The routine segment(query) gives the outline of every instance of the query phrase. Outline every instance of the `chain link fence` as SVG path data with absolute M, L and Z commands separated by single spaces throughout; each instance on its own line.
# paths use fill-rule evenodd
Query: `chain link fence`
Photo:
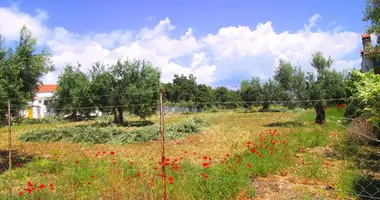
M 195 105 L 208 105 L 201 108 L 165 107 L 161 100 L 157 114 L 145 119 L 125 114 L 125 123 L 113 124 L 113 113 L 103 112 L 101 116 L 83 117 L 71 120 L 60 117 L 47 117 L 39 119 L 14 120 L 0 129 L 0 199 L 192 199 L 380 199 L 380 151 L 378 135 L 372 133 L 365 120 L 360 124 L 351 119 L 343 117 L 344 107 L 332 107 L 325 109 L 326 115 L 325 125 L 315 125 L 315 111 L 311 109 L 289 109 L 284 106 L 285 101 L 267 101 L 270 105 L 269 109 L 262 110 L 260 106 L 263 102 L 253 102 L 248 106 L 245 102 L 194 102 Z M 71 108 L 78 110 L 95 110 L 103 108 Z M 165 141 L 163 142 L 160 134 L 164 135 Z M 322 100 L 326 102 L 337 100 Z

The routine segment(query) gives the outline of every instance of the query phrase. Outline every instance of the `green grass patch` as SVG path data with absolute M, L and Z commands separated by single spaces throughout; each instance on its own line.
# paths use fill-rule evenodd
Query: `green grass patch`
M 68 142 L 92 144 L 104 144 L 108 143 L 115 144 L 120 144 L 141 142 L 145 142 L 159 139 L 159 125 L 155 124 L 150 126 L 140 127 L 130 131 L 126 131 L 119 127 L 112 125 L 106 127 L 93 125 L 85 125 L 69 127 L 63 127 L 52 129 L 43 129 L 24 133 L 20 135 L 19 140 L 27 142 Z M 189 118 L 181 122 L 170 124 L 165 127 L 165 136 L 169 139 L 181 138 L 187 134 L 200 132 L 202 128 L 206 127 L 208 124 L 204 120 L 197 118 Z

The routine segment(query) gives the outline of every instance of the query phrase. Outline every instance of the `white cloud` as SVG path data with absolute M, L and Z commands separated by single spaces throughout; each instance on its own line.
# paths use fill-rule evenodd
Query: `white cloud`
M 10 40 L 16 40 L 21 27 L 25 24 L 40 41 L 51 49 L 55 65 L 59 70 L 46 76 L 45 82 L 54 82 L 58 74 L 66 63 L 75 64 L 80 61 L 84 70 L 88 70 L 93 62 L 100 61 L 110 65 L 118 59 L 133 58 L 142 58 L 148 60 L 161 69 L 163 82 L 172 80 L 174 74 L 186 74 L 193 73 L 197 78 L 198 82 L 211 84 L 238 75 L 247 76 L 258 75 L 264 78 L 270 76 L 279 58 L 284 58 L 309 70 L 311 54 L 316 51 L 321 51 L 327 56 L 331 56 L 338 60 L 333 67 L 337 69 L 351 68 L 359 62 L 355 59 L 346 60 L 345 57 L 354 51 L 358 51 L 360 42 L 360 34 L 353 32 L 342 31 L 335 26 L 328 31 L 318 30 L 317 22 L 322 16 L 318 14 L 311 17 L 308 24 L 304 25 L 300 30 L 293 32 L 288 31 L 280 32 L 274 32 L 272 21 L 261 23 L 253 28 L 246 26 L 233 26 L 221 28 L 215 34 L 211 33 L 199 38 L 195 38 L 191 27 L 178 38 L 169 37 L 169 33 L 175 28 L 168 17 L 162 20 L 153 28 L 146 27 L 139 30 L 118 29 L 105 33 L 96 33 L 78 34 L 71 32 L 63 27 L 48 27 L 43 24 L 50 16 L 43 10 L 36 10 L 37 14 L 33 16 L 19 11 L 0 7 L 0 33 Z M 190 57 L 191 61 L 184 64 L 172 61 L 184 57 Z

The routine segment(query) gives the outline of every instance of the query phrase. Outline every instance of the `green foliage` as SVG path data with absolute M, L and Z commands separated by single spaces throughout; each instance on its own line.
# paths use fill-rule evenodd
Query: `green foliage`
M 56 112 L 58 113 L 71 114 L 72 118 L 76 118 L 78 111 L 86 115 L 90 113 L 91 109 L 87 109 L 93 106 L 91 99 L 90 81 L 87 75 L 80 70 L 81 65 L 80 64 L 76 67 L 69 65 L 66 66 L 63 73 L 59 76 L 58 81 L 57 91 L 54 95 L 54 104 L 57 109 Z M 85 109 L 79 109 L 83 107 Z
M 160 130 L 158 125 L 152 125 L 138 128 L 129 131 L 125 131 L 121 128 L 114 125 L 104 127 L 102 124 L 96 124 L 92 125 L 87 125 L 68 127 L 64 127 L 52 129 L 45 129 L 22 133 L 19 139 L 26 142 L 60 142 L 58 141 L 91 144 L 107 144 L 105 143 L 120 144 L 142 142 L 156 140 L 160 138 Z M 173 139 L 180 138 L 188 134 L 200 132 L 202 128 L 208 125 L 206 122 L 201 119 L 195 118 L 190 118 L 180 123 L 167 125 L 165 129 L 165 136 L 169 139 Z
M 3 39 L 0 35 L 0 111 L 0 120 L 4 120 L 8 100 L 12 100 L 12 116 L 20 116 L 16 109 L 22 109 L 26 107 L 28 101 L 32 100 L 39 84 L 41 84 L 41 78 L 46 74 L 54 70 L 50 60 L 50 55 L 45 49 L 40 52 L 36 51 L 37 40 L 31 36 L 30 31 L 24 26 L 21 30 L 19 40 L 16 47 L 12 49 L 5 50 L 2 40 Z
M 261 87 L 260 78 L 258 77 L 254 77 L 250 80 L 252 81 L 244 80 L 241 83 L 241 96 L 243 101 L 245 102 L 243 106 L 246 107 L 248 107 L 254 105 L 258 105 L 261 98 L 262 93 L 261 92 Z
M 369 22 L 369 26 L 367 28 L 367 32 L 369 33 L 373 33 L 377 35 L 380 34 L 380 1 L 376 0 L 366 0 L 366 7 L 364 11 L 363 10 L 364 15 L 362 20 L 366 22 Z

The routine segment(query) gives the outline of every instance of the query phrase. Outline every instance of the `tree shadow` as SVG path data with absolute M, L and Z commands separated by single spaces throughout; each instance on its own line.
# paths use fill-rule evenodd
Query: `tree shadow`
M 292 128 L 293 127 L 301 127 L 305 126 L 302 122 L 288 121 L 286 122 L 276 122 L 264 125 L 264 127 L 288 127 Z
M 375 178 L 372 176 L 365 175 L 361 177 L 360 178 L 360 179 L 356 181 L 354 191 L 355 189 L 355 193 L 358 197 L 358 199 L 365 200 L 376 199 L 380 199 L 380 180 Z
M 22 167 L 23 165 L 28 163 L 32 161 L 34 158 L 33 156 L 20 154 L 19 155 L 18 151 L 12 150 L 12 169 Z M 0 150 L 0 175 L 9 169 L 9 163 L 8 159 L 9 151 L 7 150 Z
M 111 122 L 96 122 L 92 124 L 88 125 L 77 125 L 80 126 L 84 126 L 101 127 L 107 127 L 113 125 L 115 125 L 123 127 L 139 127 L 152 125 L 155 123 L 149 120 L 140 120 L 138 121 L 127 121 L 122 124 L 118 124 Z

